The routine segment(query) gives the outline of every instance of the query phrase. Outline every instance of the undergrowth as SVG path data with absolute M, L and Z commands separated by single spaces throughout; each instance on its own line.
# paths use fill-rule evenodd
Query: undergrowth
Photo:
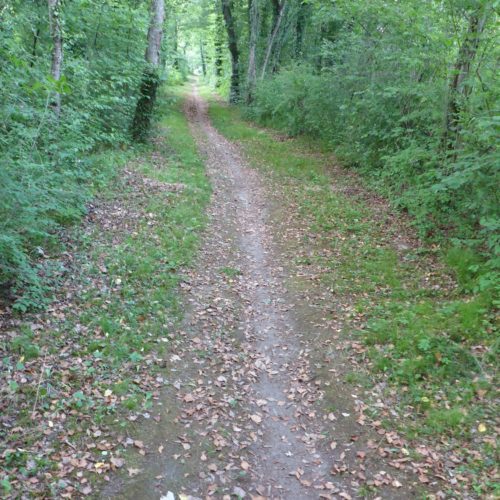
M 492 137 L 495 126 L 495 86 L 483 86 L 463 113 L 463 123 L 456 151 L 444 152 L 440 144 L 443 124 L 442 107 L 446 99 L 443 95 L 444 86 L 436 84 L 435 80 L 408 83 L 407 71 L 402 71 L 400 65 L 392 71 L 374 71 L 369 78 L 363 80 L 367 62 L 362 63 L 363 70 L 355 70 L 359 47 L 340 44 L 335 50 L 353 50 L 354 60 L 344 54 L 335 56 L 335 65 L 319 74 L 309 65 L 292 66 L 259 83 L 252 106 L 244 109 L 245 115 L 265 126 L 276 128 L 291 136 L 305 134 L 325 141 L 343 163 L 362 175 L 365 182 L 390 199 L 393 206 L 410 214 L 412 223 L 421 237 L 440 243 L 453 238 L 463 253 L 475 253 L 475 260 L 468 266 L 467 273 L 477 275 L 474 286 L 482 290 L 498 288 L 500 264 L 498 192 L 498 157 Z M 381 54 L 374 58 L 378 64 L 409 63 L 405 57 L 395 59 L 392 46 L 389 59 L 383 62 L 385 56 Z M 391 74 L 391 81 L 377 82 L 377 78 L 385 78 Z M 408 50 L 404 44 L 397 49 Z

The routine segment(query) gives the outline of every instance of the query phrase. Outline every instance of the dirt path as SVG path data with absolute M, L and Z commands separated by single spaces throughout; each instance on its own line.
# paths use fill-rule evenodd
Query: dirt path
M 195 136 L 208 160 L 207 167 L 215 188 L 215 201 L 211 215 L 214 220 L 223 221 L 224 226 L 220 230 L 229 236 L 229 245 L 234 251 L 221 253 L 211 263 L 212 271 L 228 266 L 240 270 L 239 291 L 240 310 L 238 330 L 242 331 L 247 353 L 253 358 L 248 368 L 257 375 L 248 393 L 245 411 L 255 425 L 256 438 L 248 450 L 250 456 L 252 483 L 258 486 L 261 494 L 269 497 L 300 498 L 316 498 L 317 494 L 290 477 L 290 473 L 302 471 L 309 482 L 324 476 L 326 463 L 315 448 L 315 440 L 312 433 L 309 441 L 302 440 L 303 430 L 296 416 L 296 407 L 293 403 L 294 382 L 296 378 L 296 361 L 301 348 L 299 336 L 295 335 L 296 325 L 283 284 L 283 264 L 277 258 L 273 242 L 268 203 L 259 174 L 247 166 L 236 147 L 225 139 L 212 127 L 207 116 L 206 104 L 193 93 L 188 105 L 188 112 Z M 205 254 L 216 256 L 216 248 L 205 248 Z
M 361 400 L 340 382 L 340 374 L 335 367 L 329 370 L 334 386 L 327 389 L 334 394 L 335 410 L 324 411 L 325 386 L 318 375 L 327 350 L 332 351 L 332 321 L 324 317 L 315 300 L 311 300 L 312 290 L 298 292 L 291 287 L 287 259 L 280 236 L 286 232 L 275 218 L 275 208 L 262 175 L 247 165 L 238 148 L 220 135 L 209 122 L 206 103 L 194 91 L 186 103 L 186 112 L 194 135 L 204 156 L 214 191 L 209 213 L 210 220 L 196 268 L 184 284 L 186 316 L 169 360 L 169 389 L 162 397 L 158 425 L 149 421 L 129 431 L 131 439 L 145 441 L 146 459 L 137 457 L 137 467 L 129 467 L 127 476 L 112 482 L 103 493 L 104 497 L 131 498 L 160 498 L 170 492 L 196 497 L 233 495 L 242 497 L 298 499 L 313 498 L 350 498 L 356 496 L 368 476 L 374 477 L 384 498 L 408 498 L 413 496 L 407 481 L 400 481 L 387 473 L 379 457 L 366 457 L 364 450 L 373 436 L 360 425 Z

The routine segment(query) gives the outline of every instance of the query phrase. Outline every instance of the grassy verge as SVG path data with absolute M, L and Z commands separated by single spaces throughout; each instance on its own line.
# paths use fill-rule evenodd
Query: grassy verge
M 442 250 L 436 246 L 426 246 L 411 236 L 409 225 L 398 221 L 379 198 L 367 196 L 355 184 L 360 181 L 340 169 L 330 170 L 331 157 L 317 153 L 321 146 L 306 138 L 288 140 L 254 127 L 242 119 L 239 110 L 212 101 L 210 112 L 214 124 L 225 136 L 242 144 L 250 160 L 279 181 L 290 204 L 298 208 L 307 240 L 312 233 L 317 251 L 311 256 L 297 256 L 297 264 L 307 264 L 304 259 L 320 267 L 323 285 L 331 291 L 333 301 L 342 311 L 346 337 L 355 340 L 353 354 L 363 359 L 368 374 L 349 377 L 352 383 L 369 376 L 364 382 L 371 386 L 376 381 L 388 382 L 387 394 L 400 418 L 387 420 L 383 424 L 393 429 L 395 425 L 410 439 L 430 440 L 456 452 L 462 468 L 470 473 L 471 485 L 479 495 L 493 488 L 490 472 L 495 462 L 495 433 L 494 378 L 498 346 L 492 297 L 487 293 L 473 293 L 473 255 L 461 249 Z
M 118 432 L 127 425 L 126 419 L 133 420 L 150 409 L 163 383 L 164 357 L 180 314 L 176 290 L 184 268 L 192 261 L 205 220 L 204 209 L 209 199 L 210 189 L 186 120 L 181 111 L 182 90 L 169 89 L 162 97 L 158 132 L 153 145 L 143 150 L 129 161 L 91 207 L 87 222 L 66 240 L 67 251 L 58 264 L 67 270 L 60 282 L 56 299 L 46 312 L 24 316 L 11 322 L 10 329 L 2 334 L 2 427 L 0 434 L 3 443 L 0 479 L 5 495 L 15 496 L 21 492 L 59 497 L 93 493 L 93 479 L 122 466 Z

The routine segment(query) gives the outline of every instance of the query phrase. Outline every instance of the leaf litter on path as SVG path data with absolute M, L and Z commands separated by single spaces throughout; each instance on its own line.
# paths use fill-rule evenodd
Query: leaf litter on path
M 336 342 L 338 325 L 332 322 L 330 314 L 317 306 L 319 290 L 306 279 L 301 280 L 311 289 L 299 294 L 290 284 L 296 273 L 278 239 L 281 221 L 272 218 L 278 201 L 268 190 L 262 174 L 249 167 L 238 148 L 215 131 L 207 116 L 206 104 L 194 93 L 187 99 L 186 110 L 194 135 L 204 156 L 214 193 L 208 212 L 210 219 L 196 265 L 183 285 L 185 317 L 171 351 L 177 360 L 172 385 L 161 397 L 163 407 L 178 406 L 178 415 L 163 428 L 147 426 L 143 432 L 151 443 L 166 439 L 165 452 L 144 462 L 144 473 L 131 480 L 123 479 L 113 482 L 103 494 L 131 498 L 137 494 L 154 497 L 164 490 L 180 496 L 229 498 L 235 496 L 257 498 L 354 498 L 362 488 L 370 488 L 387 498 L 410 497 L 418 490 L 419 478 L 410 471 L 391 468 L 388 459 L 379 455 L 381 435 L 366 422 L 366 407 L 360 396 L 346 393 L 350 389 L 341 382 L 338 374 L 326 380 L 318 366 L 318 356 L 324 356 Z M 338 392 L 338 405 L 332 410 L 323 407 L 326 388 Z M 220 273 L 221 269 L 239 269 L 239 273 Z M 177 445 L 173 436 L 186 435 Z M 338 356 L 336 363 L 346 362 Z

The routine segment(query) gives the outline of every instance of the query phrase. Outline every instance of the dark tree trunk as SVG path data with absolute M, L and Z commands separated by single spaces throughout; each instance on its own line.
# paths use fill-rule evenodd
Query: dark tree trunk
M 254 98 L 257 75 L 256 70 L 257 63 L 256 58 L 256 52 L 259 33 L 259 9 L 258 0 L 250 0 L 250 26 L 249 49 L 249 54 L 247 78 L 247 91 L 246 100 L 247 104 L 251 104 Z
M 217 13 L 215 25 L 215 30 L 216 30 L 214 39 L 215 51 L 215 57 L 214 62 L 215 66 L 216 88 L 219 88 L 222 82 L 223 66 L 223 47 L 224 43 L 223 38 L 224 24 L 222 13 Z
M 174 58 L 173 67 L 178 70 L 180 69 L 178 53 L 178 24 L 177 19 L 175 19 L 174 26 L 174 35 L 173 46 Z
M 151 19 L 148 34 L 148 45 L 146 51 L 145 57 L 147 65 L 143 73 L 142 81 L 140 89 L 140 96 L 137 103 L 131 129 L 133 139 L 140 142 L 146 141 L 149 131 L 158 88 L 160 80 L 159 75 L 161 42 L 163 33 L 163 25 L 165 13 L 164 8 L 164 0 L 152 0 L 151 9 Z
M 240 97 L 239 53 L 237 39 L 234 22 L 233 11 L 233 0 L 222 0 L 222 10 L 225 22 L 228 39 L 228 45 L 231 56 L 232 69 L 229 101 L 232 103 L 238 102 Z
M 304 32 L 307 16 L 308 4 L 300 3 L 299 10 L 297 16 L 296 26 L 295 33 L 295 44 L 294 51 L 295 59 L 301 59 L 302 55 Z
M 33 33 L 32 57 L 32 58 L 30 62 L 30 67 L 33 67 L 35 62 L 37 45 L 39 40 L 40 33 L 40 29 L 38 26 L 35 31 Z
M 451 80 L 449 86 L 445 128 L 442 144 L 445 149 L 454 149 L 460 130 L 460 115 L 472 90 L 470 79 L 471 67 L 476 56 L 487 19 L 489 11 L 489 3 L 485 3 L 481 9 L 479 9 L 470 16 L 467 32 L 458 53 L 457 60 L 454 66 Z
M 205 59 L 203 43 L 201 39 L 199 44 L 200 48 L 200 56 L 202 68 L 202 72 L 204 77 L 206 77 L 206 63 Z
M 104 6 L 104 2 L 101 6 L 101 7 L 98 18 L 97 27 L 96 27 L 94 39 L 93 46 L 94 51 L 97 51 L 97 47 L 99 34 Z
M 60 79 L 62 74 L 63 54 L 63 41 L 60 20 L 60 5 L 59 0 L 48 0 L 49 23 L 50 27 L 50 34 L 53 42 L 53 46 L 51 68 L 51 76 L 57 83 Z M 54 98 L 51 103 L 51 106 L 57 118 L 59 118 L 61 111 L 61 95 L 59 91 L 54 92 Z
M 281 3 L 277 0 L 273 0 L 273 25 L 272 30 L 269 36 L 267 47 L 263 64 L 261 74 L 261 79 L 264 79 L 268 65 L 271 59 L 273 59 L 273 51 L 275 51 L 276 44 L 275 43 L 283 18 L 286 7 L 286 0 Z

